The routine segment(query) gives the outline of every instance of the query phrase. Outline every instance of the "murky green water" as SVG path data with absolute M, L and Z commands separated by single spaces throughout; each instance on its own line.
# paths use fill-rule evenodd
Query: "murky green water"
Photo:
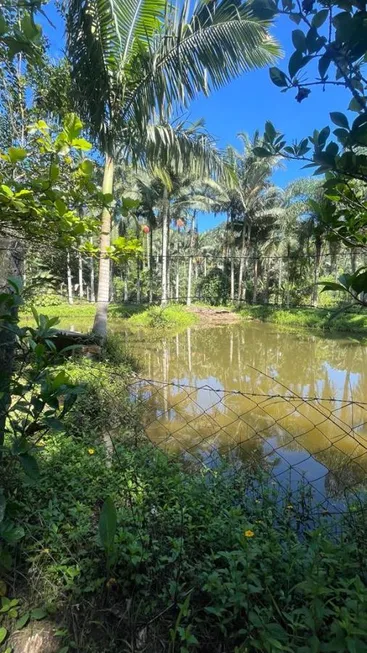
M 132 348 L 139 360 L 147 382 L 135 385 L 134 392 L 143 393 L 146 410 L 146 430 L 151 439 L 168 450 L 198 458 L 213 466 L 220 456 L 226 454 L 234 463 L 239 461 L 261 466 L 269 470 L 283 484 L 294 484 L 303 479 L 311 483 L 321 498 L 324 494 L 329 498 L 340 496 L 345 488 L 356 487 L 367 478 L 367 384 L 367 348 L 356 340 L 346 337 L 321 338 L 306 332 L 298 333 L 283 332 L 267 324 L 236 324 L 222 327 L 192 328 L 174 337 L 154 342 L 142 332 L 130 337 Z

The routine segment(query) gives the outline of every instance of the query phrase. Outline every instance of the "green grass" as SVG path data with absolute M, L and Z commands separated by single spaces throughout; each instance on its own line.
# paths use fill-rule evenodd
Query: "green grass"
M 324 309 L 292 308 L 288 309 L 265 306 L 248 306 L 242 308 L 239 312 L 241 316 L 244 320 L 256 320 L 273 323 L 283 327 L 298 328 L 306 328 L 317 329 L 325 331 L 336 331 L 362 334 L 367 335 L 367 311 L 355 313 L 347 312 L 333 317 L 334 311 L 329 309 Z
M 196 324 L 198 318 L 181 305 L 169 305 L 164 308 L 157 306 L 112 304 L 108 308 L 109 318 L 114 321 L 123 319 L 128 326 L 152 329 L 159 332 L 177 330 Z M 52 306 L 37 307 L 38 313 L 43 313 L 50 317 L 59 317 L 61 328 L 68 328 L 73 323 L 78 330 L 88 330 L 92 327 L 95 310 L 95 304 L 75 303 L 73 305 L 63 304 Z M 33 321 L 33 316 L 30 308 L 26 307 L 21 313 L 21 320 L 23 324 Z
M 197 317 L 189 311 L 186 307 L 179 305 L 170 305 L 164 308 L 155 306 L 134 315 L 128 320 L 128 325 L 136 327 L 152 328 L 162 330 L 174 330 L 191 326 L 197 322 Z

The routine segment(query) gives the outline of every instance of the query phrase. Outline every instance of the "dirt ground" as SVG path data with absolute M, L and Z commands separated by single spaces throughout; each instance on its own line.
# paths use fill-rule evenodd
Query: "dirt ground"
M 239 315 L 225 308 L 207 308 L 195 306 L 191 306 L 190 311 L 198 316 L 201 326 L 208 326 L 219 325 L 232 324 L 238 322 L 240 319 Z

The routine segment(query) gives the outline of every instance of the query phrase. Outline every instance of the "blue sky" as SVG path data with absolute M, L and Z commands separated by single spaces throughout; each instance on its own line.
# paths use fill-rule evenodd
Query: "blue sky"
M 315 128 L 321 128 L 330 123 L 329 111 L 340 111 L 345 112 L 350 100 L 349 93 L 340 87 L 328 86 L 325 92 L 320 86 L 314 86 L 308 98 L 300 104 L 295 101 L 295 90 L 284 93 L 271 83 L 267 68 L 243 75 L 207 98 L 201 96 L 193 102 L 188 113 L 189 120 L 194 120 L 203 117 L 208 130 L 217 140 L 220 147 L 231 144 L 240 149 L 241 145 L 237 138 L 238 132 L 242 131 L 251 134 L 257 129 L 262 131 L 266 120 L 271 120 L 277 129 L 285 134 L 288 142 L 311 134 Z M 50 53 L 55 57 L 62 55 L 63 39 L 63 27 L 52 2 L 44 8 L 57 29 L 53 29 L 42 19 L 43 28 L 50 40 Z M 274 26 L 273 33 L 281 45 L 284 52 L 284 59 L 277 64 L 286 71 L 288 59 L 293 50 L 291 39 L 291 33 L 297 26 L 285 17 L 281 17 Z M 302 171 L 302 166 L 296 162 L 288 163 L 284 169 L 276 171 L 273 178 L 276 184 L 283 187 L 293 179 L 311 174 L 309 170 Z M 219 223 L 224 217 L 202 214 L 199 218 L 199 227 L 201 231 Z

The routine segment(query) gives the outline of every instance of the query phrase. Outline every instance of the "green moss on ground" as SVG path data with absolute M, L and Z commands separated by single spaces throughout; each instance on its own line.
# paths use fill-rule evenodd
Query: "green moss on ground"
M 247 306 L 240 309 L 239 313 L 245 321 L 256 320 L 273 323 L 284 327 L 317 329 L 327 331 L 334 331 L 355 333 L 367 336 L 367 311 L 354 313 L 350 312 L 339 314 L 334 317 L 335 311 L 330 309 L 294 308 L 289 309 L 266 306 Z

